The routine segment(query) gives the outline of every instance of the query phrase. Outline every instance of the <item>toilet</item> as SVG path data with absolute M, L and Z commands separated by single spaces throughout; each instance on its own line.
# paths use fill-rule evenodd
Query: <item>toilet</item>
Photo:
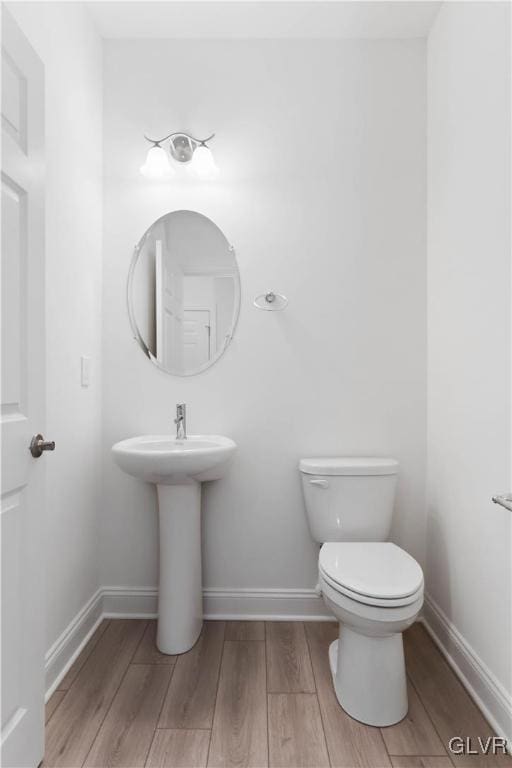
M 310 531 L 314 540 L 322 545 L 319 554 L 319 585 L 326 605 L 339 621 L 339 637 L 329 647 L 329 659 L 336 696 L 343 709 L 352 717 L 366 724 L 383 727 L 393 725 L 404 718 L 408 709 L 407 689 L 402 637 L 402 632 L 414 622 L 422 608 L 424 583 L 421 566 L 407 552 L 387 540 L 392 522 L 398 467 L 398 461 L 386 458 L 344 458 L 302 458 L 300 468 L 306 510 Z

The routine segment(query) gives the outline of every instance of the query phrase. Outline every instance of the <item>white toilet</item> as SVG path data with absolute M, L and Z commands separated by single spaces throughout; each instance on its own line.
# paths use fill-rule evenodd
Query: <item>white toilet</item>
M 395 460 L 382 458 L 316 458 L 300 460 L 300 468 L 307 515 L 312 538 L 322 545 L 319 556 L 319 581 L 325 603 L 340 622 L 339 638 L 328 649 L 336 696 L 343 709 L 356 720 L 375 726 L 389 726 L 403 719 L 408 709 L 406 678 L 402 638 L 402 632 L 416 620 L 423 603 L 423 574 L 420 565 L 404 550 L 387 541 L 392 520 L 398 464 Z

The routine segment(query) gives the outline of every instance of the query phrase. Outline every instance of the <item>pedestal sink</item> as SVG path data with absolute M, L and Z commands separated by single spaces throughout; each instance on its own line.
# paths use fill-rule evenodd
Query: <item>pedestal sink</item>
M 123 471 L 144 481 L 157 485 L 159 515 L 159 537 L 160 559 L 157 644 L 160 651 L 167 654 L 182 654 L 194 645 L 201 631 L 202 623 L 201 528 L 200 514 L 201 482 L 220 479 L 236 449 L 236 444 L 227 437 L 192 435 L 183 440 L 161 435 L 147 435 L 124 440 L 115 444 L 112 449 L 114 460 Z

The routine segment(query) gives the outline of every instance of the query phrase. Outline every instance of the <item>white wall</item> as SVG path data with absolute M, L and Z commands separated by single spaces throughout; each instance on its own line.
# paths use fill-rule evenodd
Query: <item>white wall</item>
M 47 438 L 56 441 L 55 453 L 46 455 L 48 497 L 46 501 L 46 559 L 47 569 L 46 641 L 48 649 L 98 587 L 98 518 L 100 483 L 101 395 L 101 323 L 102 153 L 102 54 L 101 43 L 82 3 L 8 3 L 9 9 L 45 65 L 46 91 L 46 218 Z M 83 353 L 93 360 L 92 385 L 87 390 L 80 386 L 80 357 Z
M 498 693 L 511 691 L 511 513 L 491 503 L 491 495 L 508 491 L 512 487 L 510 435 L 511 359 L 510 306 L 511 302 L 510 175 L 510 6 L 506 3 L 444 3 L 428 40 L 428 499 L 427 584 L 429 596 L 441 611 L 440 617 L 461 639 Z
M 102 520 L 102 583 L 114 585 L 155 585 L 157 574 L 157 525 L 155 489 L 127 476 L 112 464 L 109 447 L 117 440 L 140 433 L 172 432 L 176 402 L 187 402 L 189 432 L 223 433 L 235 439 L 240 449 L 228 477 L 204 490 L 204 583 L 211 588 L 311 588 L 317 581 L 316 551 L 306 525 L 297 465 L 301 456 L 329 454 L 373 454 L 397 456 L 401 464 L 395 538 L 422 561 L 424 536 L 425 396 L 426 321 L 425 312 L 425 46 L 423 41 L 105 41 L 105 69 L 104 412 L 105 499 Z M 216 221 L 236 249 L 242 279 L 242 308 L 234 341 L 222 359 L 205 374 L 188 378 L 171 377 L 153 367 L 132 340 L 125 305 L 125 282 L 133 246 L 152 221 L 169 210 L 193 208 Z M 138 175 L 146 148 L 142 133 L 162 135 L 173 129 L 204 135 L 217 131 L 213 147 L 222 175 L 217 182 L 174 181 L 154 184 Z M 252 306 L 253 297 L 270 288 L 284 292 L 291 301 L 284 313 L 263 313 Z

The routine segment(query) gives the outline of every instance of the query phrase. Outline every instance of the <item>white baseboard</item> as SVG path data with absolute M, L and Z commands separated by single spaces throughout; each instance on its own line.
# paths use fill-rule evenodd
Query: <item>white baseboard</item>
M 103 606 L 102 591 L 100 588 L 82 608 L 47 652 L 45 656 L 45 677 L 46 699 L 51 695 L 87 642 L 103 618 Z
M 157 614 L 157 609 L 158 589 L 151 587 L 136 587 L 114 586 L 107 586 L 102 588 L 103 602 L 103 613 L 105 618 L 156 618 Z
M 207 588 L 203 591 L 203 602 L 205 619 L 243 620 L 259 620 L 318 621 L 326 621 L 333 620 L 333 616 L 326 608 L 322 597 L 313 589 L 235 589 Z
M 424 604 L 422 620 L 427 630 L 464 686 L 497 734 L 512 743 L 512 697 L 501 684 L 432 598 L 426 595 Z
M 332 615 L 328 612 L 320 595 L 313 589 L 239 589 L 205 588 L 203 592 L 204 619 L 229 620 L 313 620 L 317 621 L 332 620 Z M 158 592 L 156 588 L 140 587 L 107 586 L 103 588 L 103 610 L 105 617 L 128 618 L 154 618 L 157 614 L 157 602 Z
M 52 694 L 103 618 L 156 618 L 158 589 L 150 587 L 106 586 L 98 590 L 83 607 L 48 651 L 45 659 L 46 699 Z M 322 598 L 314 589 L 307 590 L 287 589 L 212 589 L 203 590 L 204 619 L 229 620 L 255 620 L 328 621 L 334 619 L 325 607 Z

